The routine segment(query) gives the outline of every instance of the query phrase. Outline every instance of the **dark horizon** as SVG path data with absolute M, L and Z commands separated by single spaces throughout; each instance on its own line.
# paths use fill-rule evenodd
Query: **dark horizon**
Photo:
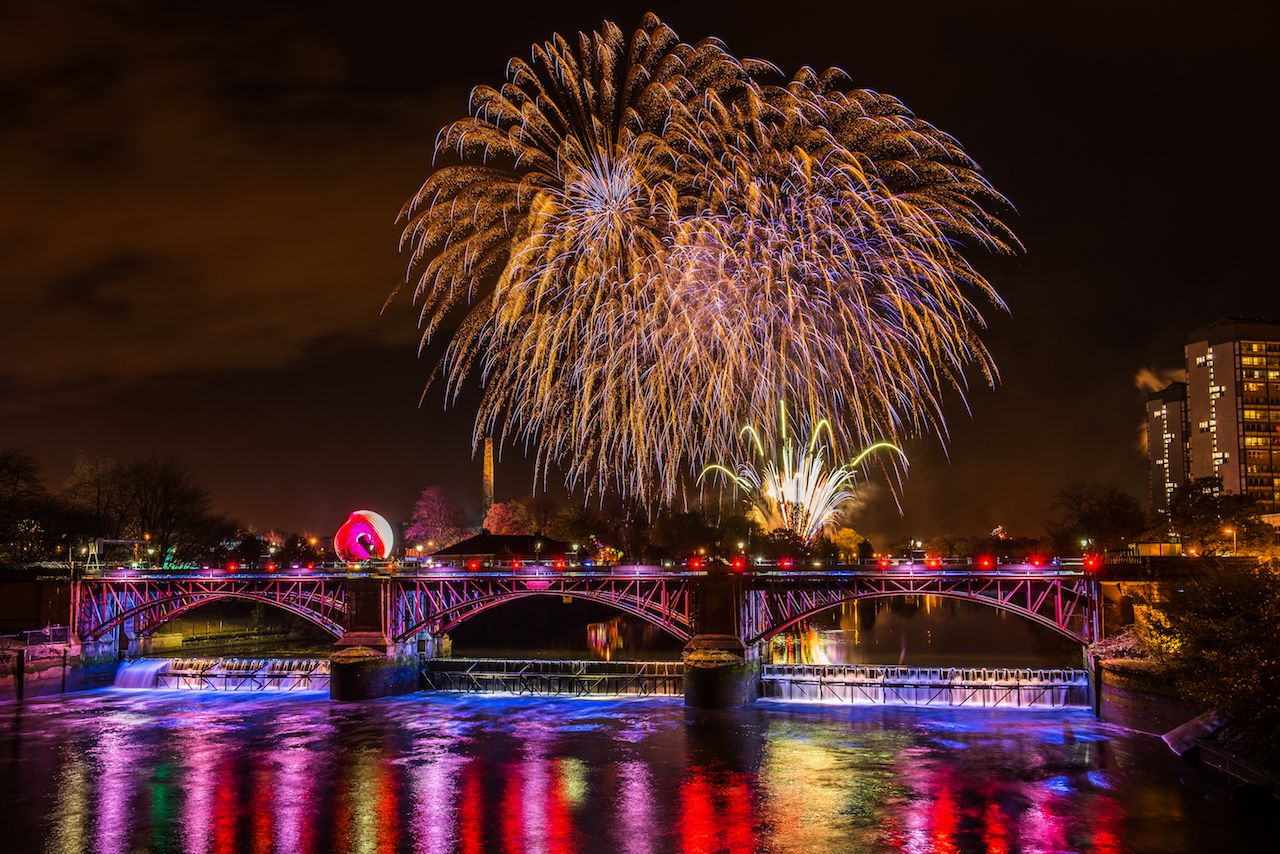
M 886 489 L 872 491 L 854 526 L 874 539 L 984 533 L 1000 522 L 1016 533 L 1040 531 L 1052 496 L 1072 479 L 1116 481 L 1146 503 L 1140 378 L 1164 379 L 1181 366 L 1185 334 L 1224 316 L 1276 315 L 1280 304 L 1266 276 L 1271 175 L 1262 144 L 1277 102 L 1261 10 L 1169 11 L 1164 5 L 916 9 L 911 16 L 880 8 L 798 16 L 749 15 L 742 4 L 564 4 L 554 10 L 391 4 L 353 18 L 346 7 L 267 8 L 236 17 L 224 10 L 122 2 L 73 13 L 55 3 L 18 9 L 0 41 L 0 174 L 8 191 L 0 228 L 8 269 L 0 303 L 9 333 L 0 341 L 0 448 L 30 447 L 54 489 L 69 475 L 76 450 L 117 458 L 172 454 L 209 487 L 216 507 L 260 529 L 332 531 L 357 506 L 405 519 L 421 487 L 440 482 L 474 517 L 480 507 L 480 463 L 469 450 L 476 384 L 446 411 L 440 383 L 417 405 L 433 357 L 415 358 L 414 312 L 403 296 L 378 315 L 403 268 L 394 216 L 429 172 L 435 132 L 464 111 L 470 85 L 500 82 L 507 59 L 554 33 L 591 29 L 607 17 L 628 30 L 651 8 L 688 41 L 719 35 L 736 54 L 771 59 L 788 74 L 801 65 L 842 66 L 856 85 L 893 93 L 919 115 L 957 137 L 1019 211 L 1010 221 L 1028 251 L 1012 259 L 970 254 L 1011 308 L 1008 315 L 989 311 L 987 343 L 1002 373 L 1000 386 L 949 402 L 950 443 L 916 442 L 901 515 Z M 529 494 L 533 472 L 520 447 L 507 446 L 498 467 L 498 500 Z

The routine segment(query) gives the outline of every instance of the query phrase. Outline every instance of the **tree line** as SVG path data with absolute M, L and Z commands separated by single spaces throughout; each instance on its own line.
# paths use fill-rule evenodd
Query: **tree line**
M 806 544 L 789 531 L 764 531 L 760 524 L 731 503 L 710 502 L 680 510 L 668 509 L 653 515 L 636 501 L 613 497 L 594 506 L 575 503 L 559 506 L 544 494 L 491 505 L 479 528 L 467 524 L 464 514 L 444 487 L 434 484 L 424 489 L 414 508 L 411 522 L 405 533 L 406 549 L 429 552 L 444 548 L 481 531 L 502 535 L 526 535 L 538 533 L 578 548 L 580 553 L 610 564 L 622 560 L 681 558 L 699 554 L 724 556 L 741 553 L 769 557 L 786 556 L 852 560 L 872 555 L 870 541 L 849 527 L 841 527 L 814 543 Z
M 100 539 L 135 540 L 148 563 L 161 563 L 167 560 L 197 560 L 211 553 L 236 532 L 235 521 L 213 511 L 208 491 L 196 482 L 188 470 L 168 457 L 121 461 L 78 454 L 72 474 L 60 490 L 50 491 L 44 484 L 37 461 L 28 450 L 0 451 L 0 563 L 20 564 L 38 561 L 76 559 L 90 541 Z
M 753 555 L 831 558 L 846 560 L 866 558 L 877 552 L 899 555 L 920 551 L 939 556 L 1021 558 L 1037 554 L 1046 556 L 1120 552 L 1139 542 L 1178 542 L 1190 554 L 1202 556 L 1265 552 L 1273 543 L 1276 531 L 1259 517 L 1256 506 L 1243 496 L 1223 493 L 1219 479 L 1205 478 L 1188 482 L 1174 492 L 1167 512 L 1148 515 L 1136 498 L 1115 483 L 1071 482 L 1055 495 L 1041 535 L 1012 534 L 999 525 L 983 535 L 907 538 L 874 546 L 868 538 L 848 525 L 840 525 L 809 545 L 785 531 L 768 532 L 732 502 L 710 501 L 701 506 L 650 514 L 637 504 L 616 498 L 596 507 L 580 505 L 557 506 L 544 495 L 493 504 L 480 528 L 496 534 L 543 534 L 558 540 L 638 558 L 746 552 Z M 427 486 L 415 506 L 406 537 L 408 546 L 422 545 L 425 552 L 446 547 L 480 530 L 466 524 L 462 513 L 443 486 Z

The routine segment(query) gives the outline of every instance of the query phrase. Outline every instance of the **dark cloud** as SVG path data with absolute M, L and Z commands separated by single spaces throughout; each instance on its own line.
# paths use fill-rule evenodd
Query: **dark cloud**
M 190 461 L 228 511 L 264 525 L 322 528 L 353 504 L 370 503 L 402 516 L 414 491 L 429 480 L 474 493 L 467 396 L 445 413 L 437 389 L 416 407 L 431 359 L 414 360 L 413 310 L 403 298 L 379 313 L 401 270 L 394 215 L 428 172 L 436 130 L 463 110 L 472 84 L 499 81 L 507 58 L 555 31 L 576 32 L 611 16 L 628 28 L 651 7 L 688 39 L 717 34 L 740 54 L 768 57 L 783 67 L 840 65 L 861 85 L 888 91 L 960 139 L 1019 209 L 1015 225 L 1029 252 L 1014 259 L 976 259 L 1008 302 L 1011 314 L 992 316 L 988 343 L 1002 370 L 1001 385 L 949 406 L 952 443 L 919 442 L 899 511 L 884 494 L 867 501 L 859 524 L 884 535 L 1038 528 L 1054 491 L 1076 477 L 1117 480 L 1141 495 L 1146 474 L 1132 436 L 1142 408 L 1135 373 L 1178 366 L 1183 333 L 1220 315 L 1280 313 L 1270 262 L 1274 180 L 1268 135 L 1278 100 L 1262 6 L 1223 6 L 1184 11 L 1168 4 L 830 4 L 791 8 L 777 3 L 339 4 L 189 4 L 119 1 L 94 4 L 28 3 L 8 10 L 0 36 L 0 272 L 0 445 L 30 444 L 60 479 L 77 448 L 123 456 L 164 448 Z M 528 490 L 528 466 L 508 448 L 500 478 L 512 496 Z
M 96 321 L 115 324 L 127 313 L 143 304 L 150 289 L 160 285 L 155 278 L 166 275 L 167 265 L 159 259 L 129 254 L 119 254 L 98 261 L 51 282 L 44 303 L 54 311 L 64 308 L 83 311 Z M 141 292 L 134 295 L 126 293 L 131 286 Z

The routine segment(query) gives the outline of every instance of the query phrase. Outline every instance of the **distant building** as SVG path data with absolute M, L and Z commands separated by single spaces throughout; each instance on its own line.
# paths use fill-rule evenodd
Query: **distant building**
M 1224 493 L 1243 494 L 1255 500 L 1262 514 L 1280 513 L 1280 322 L 1272 320 L 1228 318 L 1189 333 L 1184 351 L 1187 375 L 1185 387 L 1180 390 L 1177 383 L 1148 397 L 1149 457 L 1153 510 L 1165 509 L 1172 489 L 1185 480 L 1207 477 L 1220 477 Z M 1184 435 L 1185 452 L 1178 452 L 1179 431 Z
M 1190 464 L 1189 457 L 1187 383 L 1173 382 L 1163 390 L 1149 394 L 1146 400 L 1146 409 L 1151 503 L 1153 511 L 1166 512 L 1173 491 L 1189 479 Z
M 517 561 L 526 564 L 544 563 L 549 565 L 566 560 L 566 544 L 540 535 L 499 535 L 483 532 L 434 553 L 431 559 L 437 564 L 477 569 L 509 565 Z

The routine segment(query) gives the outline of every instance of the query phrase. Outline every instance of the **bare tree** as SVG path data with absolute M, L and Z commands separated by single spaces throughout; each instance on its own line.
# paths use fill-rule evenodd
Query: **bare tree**
M 1147 526 L 1146 516 L 1137 500 L 1120 486 L 1108 483 L 1074 482 L 1059 491 L 1052 505 L 1054 516 L 1048 521 L 1048 529 L 1059 551 L 1067 552 L 1082 548 L 1121 549 L 1143 533 Z

